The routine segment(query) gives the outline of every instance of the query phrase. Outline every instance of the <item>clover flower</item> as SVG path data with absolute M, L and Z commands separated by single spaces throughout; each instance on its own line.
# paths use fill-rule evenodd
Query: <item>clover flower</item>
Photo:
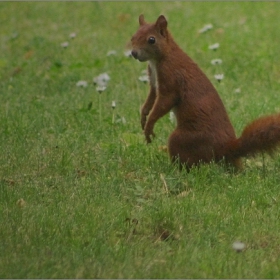
M 126 50 L 125 52 L 124 50 L 124 55 L 127 57 L 132 57 L 131 50 Z
M 214 65 L 218 65 L 222 64 L 222 60 L 220 59 L 213 59 L 212 61 L 211 59 L 211 64 Z
M 112 101 L 112 106 L 111 104 L 112 109 L 115 109 L 116 105 L 116 102 L 114 101 Z
M 175 123 L 176 119 L 175 115 L 173 111 L 170 111 L 169 115 L 169 119 L 171 123 Z
M 116 102 L 114 101 L 112 101 L 112 105 L 111 106 L 113 111 L 112 114 L 112 124 L 116 123 L 115 122 L 115 113 L 114 109 L 116 108 Z
M 117 55 L 116 54 L 117 52 L 115 50 L 111 50 L 107 52 L 107 56 Z
M 239 253 L 243 251 L 246 247 L 245 243 L 239 241 L 235 241 L 232 245 L 232 247 L 235 251 Z
M 117 118 L 115 122 L 118 123 L 126 124 L 126 120 L 125 117 L 120 117 L 118 118 Z
M 61 43 L 61 47 L 66 48 L 70 45 L 69 44 L 66 40 L 66 42 Z
M 207 32 L 207 31 L 212 29 L 213 27 L 213 25 L 211 24 L 206 24 L 204 27 L 199 30 L 199 33 L 203 33 Z
M 85 81 L 81 80 L 77 82 L 76 85 L 78 87 L 82 87 L 86 88 L 88 85 L 87 81 Z
M 106 86 L 97 86 L 96 88 L 97 92 L 101 94 L 102 92 L 106 90 Z
M 211 50 L 215 50 L 219 48 L 220 46 L 220 44 L 218 43 L 217 43 L 210 45 L 208 48 Z
M 17 206 L 22 208 L 22 206 L 23 208 L 26 204 L 25 200 L 21 198 L 22 199 L 17 200 L 16 205 L 17 203 Z
M 215 79 L 219 82 L 224 78 L 224 74 L 218 74 L 214 75 Z
M 76 37 L 76 33 L 74 32 L 72 34 L 71 32 L 69 36 L 72 40 L 73 39 Z
M 143 75 L 138 78 L 141 82 L 147 83 L 148 81 L 149 83 L 149 76 L 147 75 Z
M 106 88 L 108 81 L 109 83 L 110 78 L 108 74 L 107 73 L 103 73 L 99 75 L 98 76 L 93 78 L 93 82 L 95 86 L 96 85 L 99 87 L 104 87 Z

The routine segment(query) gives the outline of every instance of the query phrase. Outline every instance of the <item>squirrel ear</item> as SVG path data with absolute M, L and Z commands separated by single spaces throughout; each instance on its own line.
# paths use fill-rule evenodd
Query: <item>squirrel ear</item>
M 139 17 L 139 22 L 140 26 L 144 25 L 145 23 L 144 16 L 142 13 Z
M 167 31 L 167 22 L 166 18 L 162 15 L 160 15 L 157 20 L 155 24 L 155 25 L 159 30 L 160 34 L 165 37 L 166 37 Z

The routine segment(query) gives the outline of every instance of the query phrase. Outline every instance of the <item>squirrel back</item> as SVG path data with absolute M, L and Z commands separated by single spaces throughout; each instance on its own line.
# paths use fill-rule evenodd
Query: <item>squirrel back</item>
M 148 61 L 148 71 L 150 79 L 150 92 L 141 110 L 141 124 L 148 144 L 154 135 L 153 129 L 157 120 L 172 110 L 175 114 L 177 122 L 176 128 L 169 137 L 168 146 L 169 155 L 172 161 L 177 161 L 188 168 L 201 162 L 219 161 L 223 159 L 228 163 L 238 168 L 241 166 L 240 157 L 254 155 L 260 152 L 273 152 L 280 143 L 280 114 L 261 118 L 246 126 L 240 138 L 236 138 L 234 130 L 222 101 L 216 90 L 208 78 L 193 60 L 177 45 L 167 27 L 167 21 L 162 14 L 154 24 L 145 23 L 144 16 L 140 14 L 139 21 L 139 29 L 132 37 L 131 41 L 132 47 L 131 55 L 141 62 Z

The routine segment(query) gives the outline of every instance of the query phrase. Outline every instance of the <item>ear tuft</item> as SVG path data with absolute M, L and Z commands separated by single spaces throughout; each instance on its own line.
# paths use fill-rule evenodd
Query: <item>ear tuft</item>
M 139 22 L 140 26 L 144 25 L 145 23 L 144 16 L 142 13 L 139 17 Z

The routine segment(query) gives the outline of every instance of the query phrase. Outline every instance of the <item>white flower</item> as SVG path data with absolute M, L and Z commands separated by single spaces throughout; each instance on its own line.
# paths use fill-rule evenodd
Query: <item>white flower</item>
M 149 76 L 148 75 L 145 75 L 141 76 L 138 78 L 140 81 L 145 83 L 149 82 Z
M 76 85 L 78 87 L 84 87 L 84 88 L 88 86 L 88 85 L 87 81 L 86 81 L 81 80 L 77 82 Z
M 215 44 L 210 45 L 208 48 L 212 50 L 215 50 L 219 48 L 220 44 L 219 43 L 215 43 Z
M 116 123 L 119 123 L 126 124 L 126 119 L 123 117 L 119 117 L 116 121 Z
M 219 82 L 224 78 L 224 74 L 218 74 L 214 75 L 215 79 Z
M 108 82 L 110 79 L 109 75 L 107 73 L 103 73 L 99 75 L 98 78 L 104 81 Z
M 97 86 L 96 88 L 97 92 L 101 93 L 106 90 L 106 86 Z
M 22 199 L 17 200 L 16 204 L 17 204 L 18 207 L 24 207 L 26 204 L 25 200 L 21 198 Z
M 238 88 L 233 91 L 236 93 L 240 93 L 242 91 L 240 90 L 242 89 Z
M 107 73 L 103 73 L 98 76 L 93 78 L 93 83 L 98 86 L 102 87 L 106 87 L 108 82 L 110 79 L 109 75 Z
M 131 57 L 132 55 L 131 54 L 131 50 L 126 50 L 125 52 L 124 50 L 124 55 L 127 57 Z
M 66 42 L 61 43 L 61 47 L 66 48 L 70 45 L 69 44 L 66 40 Z
M 72 33 L 68 36 L 72 39 L 74 39 L 76 37 L 76 33 L 74 32 Z
M 111 50 L 107 52 L 107 56 L 116 55 L 117 52 L 115 50 Z
M 232 244 L 232 248 L 237 252 L 241 252 L 245 249 L 246 245 L 242 242 L 238 241 L 236 241 Z
M 112 101 L 112 106 L 111 104 L 113 110 L 114 108 L 115 110 L 116 104 L 116 102 L 114 101 Z
M 204 33 L 213 28 L 213 25 L 211 24 L 206 24 L 204 27 L 199 30 L 199 33 Z
M 175 115 L 173 111 L 170 111 L 169 118 L 171 122 L 171 123 L 175 123 L 176 120 Z
M 222 60 L 220 59 L 215 59 L 211 60 L 211 62 L 212 65 L 217 65 L 222 64 Z

